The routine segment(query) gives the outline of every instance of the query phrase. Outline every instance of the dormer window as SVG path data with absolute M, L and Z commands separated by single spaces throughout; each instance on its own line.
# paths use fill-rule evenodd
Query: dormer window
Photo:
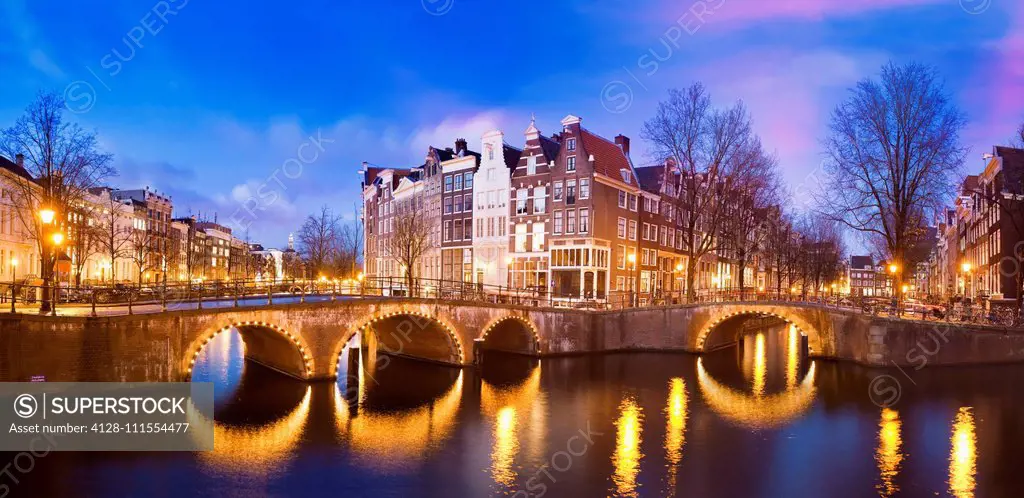
M 631 175 L 630 171 L 626 169 L 621 169 L 620 172 L 624 183 L 629 184 L 631 184 Z
M 567 150 L 570 151 L 575 151 L 576 149 L 576 139 L 574 138 L 571 138 L 567 139 Z

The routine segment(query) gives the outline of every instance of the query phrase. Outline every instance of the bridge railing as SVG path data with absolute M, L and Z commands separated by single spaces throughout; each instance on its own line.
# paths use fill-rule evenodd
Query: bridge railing
M 555 290 L 544 286 L 518 287 L 434 279 L 409 279 L 402 277 L 366 277 L 351 279 L 286 279 L 271 281 L 248 279 L 199 280 L 191 282 L 126 282 L 75 286 L 64 283 L 47 287 L 32 281 L 0 282 L 0 310 L 12 313 L 35 313 L 88 316 L 145 313 L 213 307 L 237 307 L 310 302 L 322 302 L 373 297 L 466 301 L 541 307 L 559 307 L 596 310 L 620 310 L 630 308 L 744 301 L 757 302 L 805 303 L 851 311 L 908 318 L 1010 326 L 1021 323 L 1019 314 L 1003 310 L 992 311 L 975 306 L 946 307 L 916 303 L 897 308 L 890 298 L 853 297 L 830 293 L 821 294 L 737 288 L 700 289 L 691 297 L 685 291 L 652 289 L 587 292 L 576 288 Z

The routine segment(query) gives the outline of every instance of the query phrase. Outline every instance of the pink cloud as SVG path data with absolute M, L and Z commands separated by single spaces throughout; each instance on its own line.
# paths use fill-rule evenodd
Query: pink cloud
M 854 15 L 865 12 L 903 7 L 944 3 L 948 4 L 948 0 L 698 0 L 681 4 L 677 1 L 667 2 L 661 12 L 677 13 L 704 18 L 704 22 L 744 24 L 757 21 L 791 19 L 817 21 L 827 18 Z

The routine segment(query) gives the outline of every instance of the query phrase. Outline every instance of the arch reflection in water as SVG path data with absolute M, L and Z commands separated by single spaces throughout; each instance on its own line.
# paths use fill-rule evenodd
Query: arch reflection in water
M 511 488 L 516 481 L 517 473 L 515 462 L 521 448 L 521 441 L 525 441 L 530 451 L 529 459 L 534 460 L 543 452 L 547 411 L 546 399 L 540 394 L 541 367 L 537 364 L 531 368 L 529 376 L 518 384 L 508 385 L 491 384 L 485 375 L 481 382 L 481 413 L 493 423 L 492 435 L 493 441 L 489 471 L 494 482 L 502 487 Z M 494 362 L 493 357 L 487 360 Z
M 767 381 L 767 363 L 766 340 L 764 333 L 758 333 L 755 338 L 755 343 L 753 363 L 753 368 L 752 391 L 755 397 L 760 397 L 764 395 Z
M 798 379 L 801 355 L 800 348 L 800 333 L 795 325 L 789 324 L 787 331 L 786 366 L 786 383 L 787 389 L 792 389 L 797 385 Z
M 616 429 L 616 446 L 612 459 L 614 470 L 612 477 L 615 496 L 630 497 L 639 497 L 637 480 L 643 455 L 641 451 L 643 415 L 641 408 L 632 397 L 627 397 L 619 404 L 619 417 L 615 423 Z
M 894 481 L 899 472 L 901 463 L 904 457 L 902 450 L 901 423 L 898 412 L 884 407 L 881 413 L 881 419 L 879 424 L 878 447 L 876 453 L 876 460 L 880 476 L 880 483 L 875 487 L 881 497 L 886 497 L 892 496 L 900 490 Z
M 412 465 L 421 463 L 431 450 L 444 442 L 452 431 L 462 395 L 464 378 L 462 370 L 439 366 L 413 360 L 391 357 L 385 368 L 360 367 L 358 376 L 348 375 L 338 381 L 358 379 L 358 397 L 350 401 L 343 396 L 343 389 L 337 382 L 334 386 L 335 425 L 342 437 L 346 439 L 358 462 L 362 465 L 392 471 L 415 471 Z
M 282 464 L 294 456 L 297 444 L 307 423 L 310 407 L 312 392 L 309 386 L 255 364 L 246 364 L 244 344 L 239 333 L 233 330 L 217 336 L 202 350 L 193 369 L 192 380 L 199 382 L 213 382 L 215 386 L 216 413 L 213 420 L 196 412 L 196 423 L 213 425 L 214 451 L 197 454 L 203 463 L 219 471 L 230 471 L 252 476 L 271 474 L 283 468 Z
M 667 496 L 674 496 L 676 491 L 678 467 L 682 460 L 683 450 L 688 412 L 688 396 L 686 390 L 685 381 L 681 378 L 672 378 L 669 383 L 669 395 L 666 410 L 667 423 L 665 440 L 666 460 L 668 468 L 668 489 Z
M 728 387 L 713 379 L 708 373 L 703 365 L 703 358 L 697 358 L 697 373 L 698 383 L 702 396 L 712 410 L 720 416 L 738 425 L 753 428 L 768 428 L 781 426 L 792 421 L 807 411 L 813 403 L 816 393 L 814 384 L 815 372 L 815 362 L 811 362 L 806 375 L 802 382 L 795 388 L 781 393 L 762 396 L 755 396 Z
M 951 495 L 960 498 L 974 498 L 977 453 L 975 420 L 970 407 L 961 407 L 958 412 L 953 422 L 953 431 L 951 439 L 951 450 L 949 468 L 949 490 Z

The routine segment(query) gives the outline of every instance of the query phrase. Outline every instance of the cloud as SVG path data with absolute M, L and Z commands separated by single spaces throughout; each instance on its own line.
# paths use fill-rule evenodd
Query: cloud
M 698 0 L 684 2 L 682 8 L 677 0 L 664 3 L 660 9 L 662 23 L 667 15 L 679 15 L 686 13 L 691 16 L 706 12 L 713 12 L 706 15 L 707 22 L 726 24 L 738 27 L 757 22 L 783 20 L 817 21 L 834 17 L 844 17 L 870 12 L 904 7 L 934 4 L 949 4 L 948 0 L 779 0 L 775 1 L 761 0 Z M 956 8 L 954 3 L 950 8 Z
M 459 117 L 447 117 L 438 124 L 417 128 L 413 133 L 409 144 L 413 153 L 420 154 L 420 158 L 426 153 L 428 146 L 443 147 L 454 147 L 454 140 L 458 138 L 465 138 L 471 151 L 479 149 L 480 139 L 485 132 L 500 128 L 500 124 L 504 118 L 504 113 L 500 111 L 486 111 L 480 113 Z

